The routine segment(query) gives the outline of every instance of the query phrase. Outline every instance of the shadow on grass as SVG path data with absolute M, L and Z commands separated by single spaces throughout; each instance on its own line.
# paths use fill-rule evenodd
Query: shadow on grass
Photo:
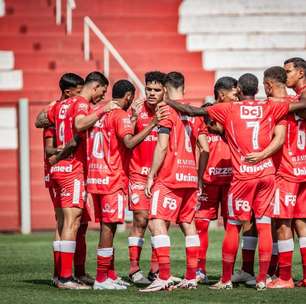
M 45 285 L 52 287 L 52 284 L 50 278 L 49 280 L 47 279 L 35 279 L 33 280 L 23 280 L 22 282 L 24 283 L 36 285 L 42 285 L 47 286 Z

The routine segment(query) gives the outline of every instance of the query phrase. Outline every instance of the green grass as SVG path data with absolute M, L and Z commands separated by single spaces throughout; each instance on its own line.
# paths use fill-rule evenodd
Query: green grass
M 70 291 L 58 290 L 50 285 L 51 272 L 52 268 L 51 249 L 52 233 L 35 233 L 29 236 L 9 234 L 0 234 L 0 304 L 13 303 L 33 303 L 37 304 L 62 303 L 117 303 L 155 303 L 159 304 L 166 303 L 282 303 L 306 303 L 306 288 L 290 290 L 269 290 L 262 292 L 257 292 L 253 289 L 247 288 L 241 285 L 233 290 L 219 291 L 210 291 L 207 286 L 202 285 L 196 290 L 189 291 L 179 290 L 171 292 L 162 292 L 150 294 L 140 294 L 135 286 L 125 291 Z M 210 246 L 208 254 L 208 276 L 213 281 L 217 281 L 221 270 L 221 244 L 223 235 L 222 231 L 211 231 L 210 236 Z M 173 229 L 171 233 L 172 251 L 172 273 L 180 277 L 185 271 L 185 262 L 184 239 L 178 230 Z M 121 276 L 125 277 L 128 269 L 127 233 L 119 233 L 116 239 L 116 267 Z M 98 235 L 97 231 L 89 231 L 88 238 L 88 248 L 87 269 L 91 274 L 95 274 L 95 251 Z M 142 257 L 142 267 L 144 271 L 148 271 L 150 252 L 150 242 L 146 241 Z M 293 272 L 296 279 L 301 278 L 301 267 L 299 254 L 296 250 Z M 237 258 L 236 268 L 240 267 L 240 257 Z

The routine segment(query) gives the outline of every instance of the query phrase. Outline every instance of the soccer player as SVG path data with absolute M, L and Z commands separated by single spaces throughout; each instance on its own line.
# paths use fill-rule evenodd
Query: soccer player
M 302 98 L 302 102 L 290 104 L 286 103 L 275 103 L 268 101 L 256 101 L 254 97 L 258 89 L 258 80 L 253 74 L 243 74 L 238 81 L 238 85 L 244 100 L 236 103 L 225 103 L 217 104 L 206 109 L 180 104 L 172 100 L 167 100 L 168 104 L 186 113 L 193 115 L 208 115 L 213 119 L 222 124 L 225 130 L 231 153 L 233 168 L 233 176 L 228 197 L 228 220 L 225 237 L 223 242 L 222 255 L 223 272 L 221 280 L 211 288 L 218 289 L 232 289 L 231 278 L 233 267 L 239 244 L 239 234 L 242 222 L 250 220 L 252 210 L 255 216 L 259 242 L 259 273 L 256 279 L 258 291 L 266 288 L 266 278 L 272 251 L 271 220 L 271 201 L 273 197 L 275 185 L 274 177 L 275 169 L 271 158 L 266 158 L 254 164 L 250 164 L 249 154 L 267 148 L 272 138 L 274 126 L 289 112 L 301 110 L 306 108 L 306 96 Z
M 148 223 L 148 216 L 150 203 L 150 199 L 145 196 L 144 191 L 147 176 L 152 163 L 153 152 L 157 141 L 157 127 L 155 127 L 146 138 L 131 151 L 129 166 L 129 208 L 133 213 L 133 225 L 128 239 L 129 249 L 130 268 L 129 273 L 129 278 L 133 283 L 140 284 L 149 284 L 152 282 L 146 278 L 140 269 L 139 262 L 144 240 L 144 236 Z M 143 130 L 155 116 L 155 111 L 157 104 L 163 100 L 164 96 L 164 84 L 165 74 L 158 71 L 153 71 L 145 74 L 145 86 L 146 100 L 140 104 L 138 108 L 132 115 L 131 119 L 135 125 L 135 134 Z M 158 264 L 155 252 L 152 246 L 151 269 L 147 278 L 152 279 L 158 271 Z
M 150 134 L 157 124 L 157 118 L 153 116 L 149 119 L 146 127 L 133 136 L 134 130 L 128 114 L 126 111 L 134 100 L 135 88 L 132 83 L 127 80 L 119 80 L 114 85 L 112 89 L 112 100 L 119 108 L 112 111 L 104 115 L 94 126 L 90 131 L 88 147 L 88 173 L 87 184 L 88 190 L 92 195 L 94 205 L 96 222 L 100 222 L 100 238 L 97 251 L 97 273 L 94 285 L 94 289 L 126 289 L 129 284 L 121 280 L 117 275 L 114 268 L 114 253 L 113 242 L 117 225 L 124 222 L 124 211 L 126 206 L 127 200 L 128 181 L 126 171 L 126 165 L 128 160 L 126 149 L 132 149 L 141 142 Z
M 89 102 L 96 103 L 103 99 L 108 85 L 108 80 L 100 72 L 92 72 L 86 77 L 85 82 L 80 95 L 66 99 L 57 103 L 47 112 L 48 120 L 55 125 L 56 135 L 56 147 L 65 146 L 65 144 L 70 142 L 77 136 L 79 142 L 72 154 L 62 160 L 64 150 L 53 156 L 52 163 L 55 163 L 54 159 L 59 162 L 51 167 L 50 174 L 56 193 L 58 201 L 58 206 L 62 209 L 63 217 L 63 226 L 60 233 L 59 249 L 60 255 L 60 263 L 59 280 L 57 286 L 64 289 L 85 289 L 89 287 L 75 282 L 72 278 L 72 264 L 76 247 L 76 240 L 81 218 L 86 200 L 86 194 L 84 184 L 84 177 L 87 171 L 86 164 L 86 135 L 84 131 L 93 125 L 101 116 L 105 110 L 103 107 L 89 114 Z
M 306 138 L 305 134 L 306 130 L 306 123 L 304 119 L 297 114 L 290 114 L 288 117 L 288 123 L 286 141 L 282 152 L 277 159 L 278 165 L 277 176 L 276 180 L 277 184 L 275 197 L 274 214 L 276 221 L 279 256 L 279 277 L 268 285 L 269 288 L 293 288 L 294 286 L 291 274 L 292 264 L 292 257 L 294 249 L 294 244 L 292 230 L 292 222 L 299 238 L 301 257 L 302 255 L 303 273 L 303 279 L 296 286 L 306 286 L 306 212 L 305 203 L 306 185 L 305 181 L 306 171 L 306 152 L 305 150 Z M 300 58 L 292 58 L 285 61 L 284 66 L 284 78 L 282 85 L 284 88 L 284 96 L 286 96 L 285 89 L 286 82 L 288 87 L 294 89 L 297 94 L 298 99 L 301 93 L 306 91 L 306 62 Z
M 55 147 L 55 130 L 53 126 L 51 127 L 44 128 L 43 133 L 44 155 L 45 186 L 48 188 L 55 211 L 55 217 L 57 222 L 55 234 L 55 239 L 53 243 L 54 268 L 53 281 L 54 285 L 57 285 L 59 273 L 60 261 L 60 236 L 63 225 L 63 213 L 61 208 L 59 208 L 55 190 L 52 185 L 49 174 L 51 166 L 48 158 L 61 150 L 57 147 Z M 88 284 L 93 284 L 93 282 L 89 275 L 85 273 L 86 251 L 86 233 L 88 226 L 88 222 L 90 218 L 88 211 L 84 209 L 80 227 L 77 234 L 76 245 L 76 250 L 74 260 L 74 273 L 76 278 L 83 283 Z M 59 102 L 63 100 L 74 96 L 79 95 L 84 84 L 84 80 L 80 76 L 73 73 L 66 73 L 60 78 L 59 85 L 61 91 L 61 95 L 60 99 L 50 104 L 49 107 L 53 106 L 55 102 Z M 39 119 L 40 113 L 38 116 L 38 121 Z
M 212 129 L 216 123 L 210 120 L 210 122 L 206 122 L 208 129 L 209 156 L 207 167 L 203 176 L 204 187 L 203 192 L 199 197 L 197 211 L 195 215 L 195 223 L 200 240 L 201 246 L 200 246 L 198 267 L 197 274 L 197 282 L 208 283 L 208 279 L 206 273 L 206 255 L 208 247 L 208 230 L 210 221 L 218 218 L 219 203 L 221 206 L 221 212 L 224 222 L 224 228 L 226 225 L 227 213 L 226 202 L 229 185 L 232 178 L 232 168 L 229 148 L 225 138 L 214 130 Z M 238 101 L 237 92 L 237 80 L 231 77 L 222 77 L 215 82 L 214 91 L 215 99 L 217 103 Z
M 154 152 L 152 165 L 148 176 L 145 190 L 146 196 L 151 197 L 150 210 L 150 221 L 153 245 L 158 258 L 159 270 L 159 277 L 146 288 L 140 291 L 146 292 L 150 292 L 169 289 L 173 289 L 173 281 L 171 280 L 170 259 L 170 238 L 168 234 L 169 223 L 172 222 L 179 224 L 185 236 L 186 248 L 186 271 L 184 280 L 176 286 L 179 288 L 185 288 L 192 289 L 197 287 L 196 276 L 198 253 L 200 242 L 193 219 L 197 202 L 197 191 L 199 180 L 203 175 L 207 161 L 209 148 L 206 136 L 207 130 L 202 120 L 179 114 L 171 108 L 170 113 L 168 117 L 159 123 L 158 139 Z M 171 72 L 167 74 L 165 82 L 166 92 L 171 99 L 182 101 L 184 97 L 184 77 L 181 73 L 175 72 Z M 195 152 L 195 147 L 198 142 L 200 152 L 199 173 L 197 172 Z

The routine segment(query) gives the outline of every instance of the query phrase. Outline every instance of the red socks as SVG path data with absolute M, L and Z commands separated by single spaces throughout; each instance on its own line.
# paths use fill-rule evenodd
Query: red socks
M 53 276 L 55 277 L 59 277 L 60 269 L 60 241 L 53 241 L 53 249 L 54 267 L 54 272 Z
M 185 277 L 187 280 L 191 280 L 196 279 L 196 274 L 198 263 L 198 256 L 200 245 L 200 240 L 198 235 L 192 235 L 190 236 L 186 236 L 185 240 L 186 252 L 186 270 Z
M 130 274 L 134 273 L 139 270 L 139 262 L 143 244 L 144 244 L 144 239 L 139 237 L 129 237 L 128 240 L 129 250 L 130 268 L 129 272 Z
M 306 237 L 301 237 L 299 238 L 300 252 L 302 260 L 303 272 L 303 279 L 306 280 Z
M 86 245 L 86 233 L 88 225 L 89 224 L 81 224 L 78 230 L 76 242 L 76 249 L 74 257 L 74 273 L 76 277 L 79 277 L 85 275 L 85 271 L 86 253 L 87 248 Z
M 254 275 L 254 265 L 255 255 L 257 244 L 257 237 L 255 236 L 243 236 L 242 239 L 242 270 L 252 275 Z
M 279 259 L 279 278 L 286 281 L 290 279 L 291 278 L 292 260 L 294 245 L 293 239 L 288 239 L 290 240 L 280 240 L 278 241 Z
M 97 251 L 97 266 L 96 279 L 98 282 L 102 282 L 106 280 L 108 277 L 108 273 L 111 268 L 112 261 L 113 257 L 113 248 L 98 248 Z
M 76 241 L 73 241 L 64 240 L 60 241 L 60 258 L 61 260 L 60 265 L 61 263 L 60 272 L 60 278 L 63 279 L 68 279 L 72 277 L 72 267 L 73 261 L 76 245 Z
M 239 235 L 241 227 L 241 225 L 234 224 L 230 219 L 227 223 L 225 236 L 223 241 L 222 250 L 222 266 L 223 270 L 222 277 L 222 282 L 225 283 L 229 281 L 231 281 L 232 271 L 233 273 L 233 268 L 237 253 L 239 245 Z
M 168 235 L 159 235 L 152 237 L 153 246 L 154 246 L 157 255 L 159 267 L 159 278 L 163 280 L 167 280 L 169 279 L 171 274 L 170 263 L 170 239 Z
M 259 271 L 258 275 L 256 279 L 257 282 L 264 281 L 266 280 L 266 276 L 268 272 L 269 267 L 272 253 L 272 245 L 273 239 L 272 241 L 271 224 L 271 219 L 267 217 L 263 217 L 260 219 L 256 219 L 256 226 L 258 234 L 258 239 L 259 267 Z
M 152 238 L 154 237 L 151 237 L 151 244 L 152 248 L 151 259 L 150 272 L 155 273 L 159 270 L 158 260 L 157 256 L 156 251 L 153 245 L 153 241 Z
M 208 230 L 210 221 L 205 219 L 196 219 L 195 222 L 196 228 L 199 236 L 200 242 L 199 255 L 198 264 L 197 268 L 201 270 L 205 273 L 206 273 L 206 257 L 208 246 Z

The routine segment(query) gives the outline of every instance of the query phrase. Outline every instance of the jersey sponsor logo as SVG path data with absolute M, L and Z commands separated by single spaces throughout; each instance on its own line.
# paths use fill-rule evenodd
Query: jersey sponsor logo
M 144 141 L 153 142 L 157 142 L 158 137 L 152 134 L 148 135 L 144 140 Z
M 195 167 L 196 164 L 194 160 L 182 159 L 177 159 L 177 164 L 184 167 L 185 166 L 190 166 Z
M 196 176 L 194 176 L 189 173 L 187 175 L 182 173 L 176 173 L 176 180 L 179 182 L 198 182 L 198 177 Z
M 177 204 L 175 199 L 169 197 L 165 197 L 163 203 L 163 208 L 167 209 L 165 208 L 167 208 L 171 210 L 175 210 L 177 208 Z
M 59 119 L 65 119 L 66 117 L 67 112 L 70 106 L 70 104 L 63 104 L 60 109 L 59 112 Z
M 130 183 L 129 186 L 130 190 L 144 190 L 145 188 L 145 184 L 141 183 Z
M 80 103 L 78 106 L 78 110 L 81 111 L 81 110 L 84 111 L 88 111 L 89 105 L 85 103 Z
M 285 197 L 285 204 L 288 208 L 289 205 L 295 206 L 296 202 L 296 195 L 288 194 L 286 194 Z
M 209 175 L 215 175 L 228 176 L 232 175 L 232 168 L 230 167 L 221 168 L 219 167 L 209 167 L 208 169 Z
M 139 203 L 140 199 L 139 195 L 137 193 L 133 193 L 131 196 L 131 202 L 136 205 L 137 204 Z
M 148 175 L 150 171 L 150 168 L 148 167 L 141 167 L 141 174 L 146 175 Z
M 102 212 L 105 213 L 110 213 L 112 214 L 116 212 L 116 210 L 111 208 L 110 204 L 108 203 L 106 203 L 104 207 L 103 209 L 102 207 Z
M 306 168 L 294 168 L 293 172 L 294 174 L 294 176 L 305 176 L 306 174 Z
M 267 161 L 259 165 L 250 166 L 246 165 L 241 165 L 240 168 L 240 172 L 243 173 L 254 173 L 265 170 L 265 169 L 269 168 L 273 168 L 273 162 L 270 160 Z
M 50 172 L 53 173 L 58 172 L 65 173 L 63 172 L 67 173 L 71 173 L 72 171 L 72 167 L 73 169 L 72 165 L 64 166 L 60 166 L 56 165 L 58 166 L 52 166 Z
M 221 136 L 217 135 L 210 135 L 206 138 L 208 139 L 208 143 L 218 142 L 222 140 Z
M 255 119 L 262 118 L 263 116 L 263 110 L 261 106 L 248 106 L 242 105 L 240 108 L 240 115 L 241 119 Z
M 240 199 L 236 199 L 235 202 L 236 209 L 237 211 L 241 210 L 245 212 L 247 212 L 251 211 L 250 203 L 248 201 Z
M 148 117 L 148 113 L 146 112 L 141 112 L 140 114 L 140 118 L 143 119 L 147 119 Z
M 87 178 L 87 184 L 91 184 L 104 185 L 108 185 L 110 183 L 110 179 L 108 176 L 104 178 Z

